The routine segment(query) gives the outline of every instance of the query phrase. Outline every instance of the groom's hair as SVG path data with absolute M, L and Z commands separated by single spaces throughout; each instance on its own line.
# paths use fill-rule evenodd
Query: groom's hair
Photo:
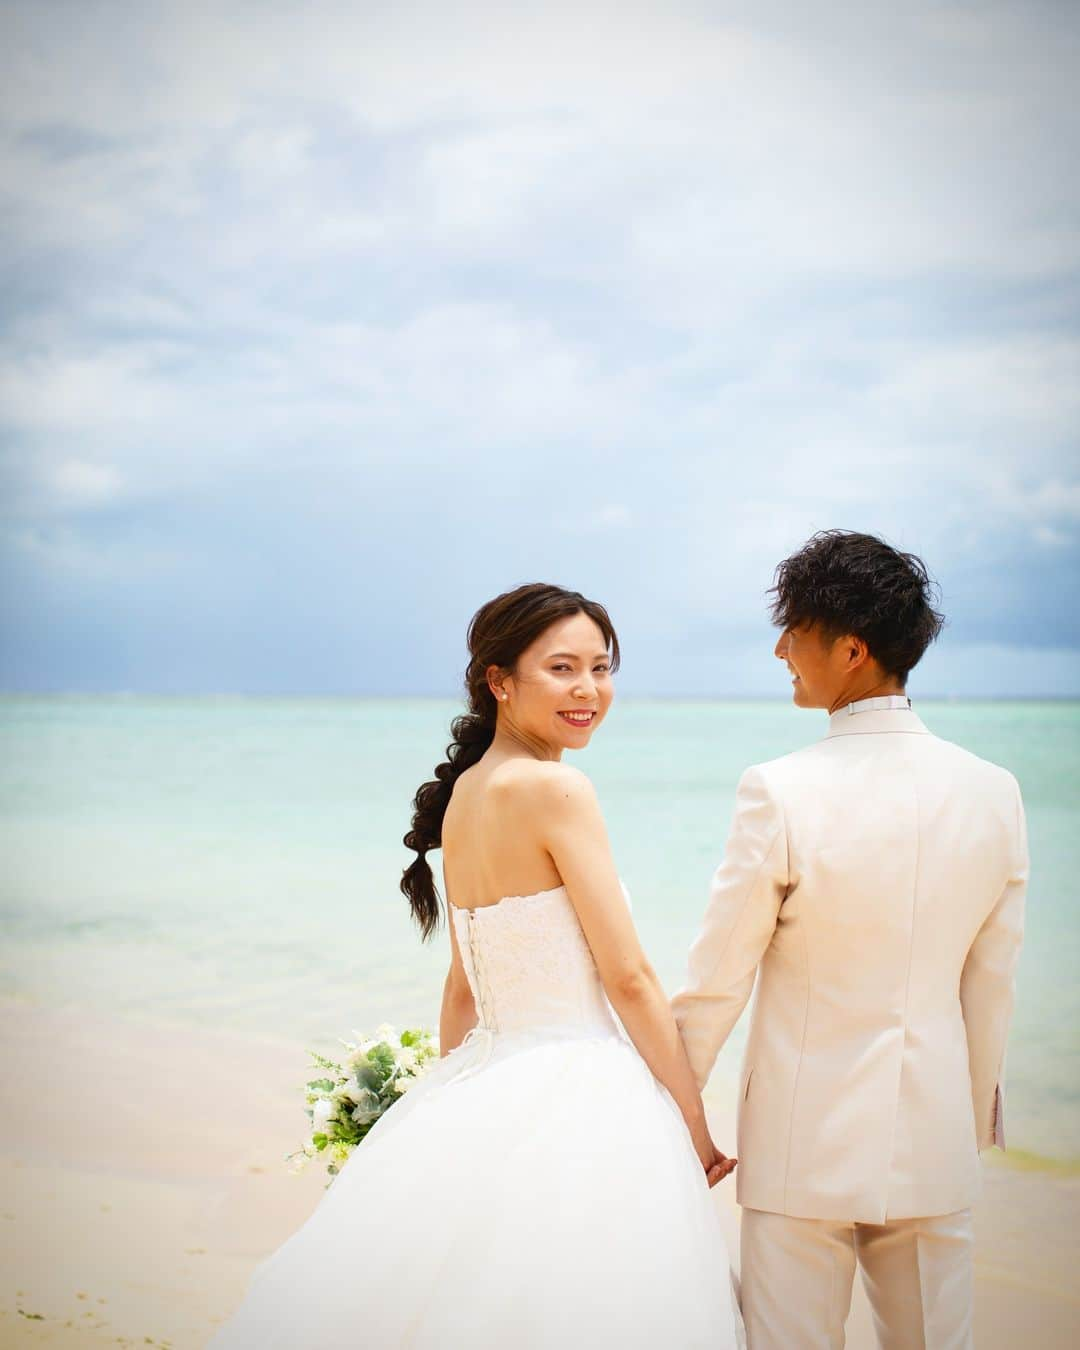
M 873 535 L 841 530 L 818 531 L 801 549 L 777 565 L 770 616 L 775 624 L 786 629 L 806 623 L 816 623 L 828 638 L 849 634 L 861 638 L 883 670 L 903 682 L 941 630 L 945 618 L 933 605 L 938 590 L 920 557 L 899 551 Z

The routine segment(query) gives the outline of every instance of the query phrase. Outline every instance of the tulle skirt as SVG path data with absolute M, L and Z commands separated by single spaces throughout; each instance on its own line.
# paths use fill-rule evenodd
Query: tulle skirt
M 680 1113 L 632 1046 L 619 1036 L 535 1032 L 474 1037 L 445 1058 L 380 1120 L 343 1168 L 306 1224 L 255 1271 L 242 1306 L 211 1342 L 213 1350 L 398 1350 L 530 1350 L 544 1348 L 727 1350 L 742 1343 L 724 1236 L 703 1173 Z

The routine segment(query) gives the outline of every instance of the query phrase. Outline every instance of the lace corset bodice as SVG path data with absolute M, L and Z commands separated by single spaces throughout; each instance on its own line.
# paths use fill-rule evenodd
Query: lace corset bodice
M 577 1028 L 611 1034 L 618 1030 L 591 952 L 565 886 L 524 896 L 509 896 L 495 904 L 471 910 L 450 906 L 463 963 L 476 1004 L 479 1028 L 492 1032 L 511 1032 L 543 1027 Z

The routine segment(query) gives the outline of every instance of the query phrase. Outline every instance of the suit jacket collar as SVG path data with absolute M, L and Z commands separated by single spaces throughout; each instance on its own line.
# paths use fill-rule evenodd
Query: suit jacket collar
M 884 707 L 886 700 L 868 699 L 843 706 L 830 716 L 826 738 L 845 735 L 892 733 L 929 734 L 928 729 L 915 712 L 908 707 Z

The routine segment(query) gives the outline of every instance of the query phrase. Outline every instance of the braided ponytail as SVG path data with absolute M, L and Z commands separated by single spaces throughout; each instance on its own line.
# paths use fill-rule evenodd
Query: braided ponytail
M 439 897 L 431 867 L 426 856 L 429 851 L 441 847 L 442 822 L 457 778 L 467 769 L 479 761 L 493 740 L 495 728 L 494 699 L 485 683 L 490 712 L 485 707 L 475 711 L 476 698 L 470 697 L 470 712 L 455 718 L 451 725 L 452 743 L 446 748 L 446 760 L 436 767 L 434 779 L 423 784 L 418 790 L 413 801 L 414 811 L 411 828 L 402 841 L 408 847 L 419 855 L 404 871 L 400 887 L 409 900 L 423 939 L 427 940 L 439 925 Z

